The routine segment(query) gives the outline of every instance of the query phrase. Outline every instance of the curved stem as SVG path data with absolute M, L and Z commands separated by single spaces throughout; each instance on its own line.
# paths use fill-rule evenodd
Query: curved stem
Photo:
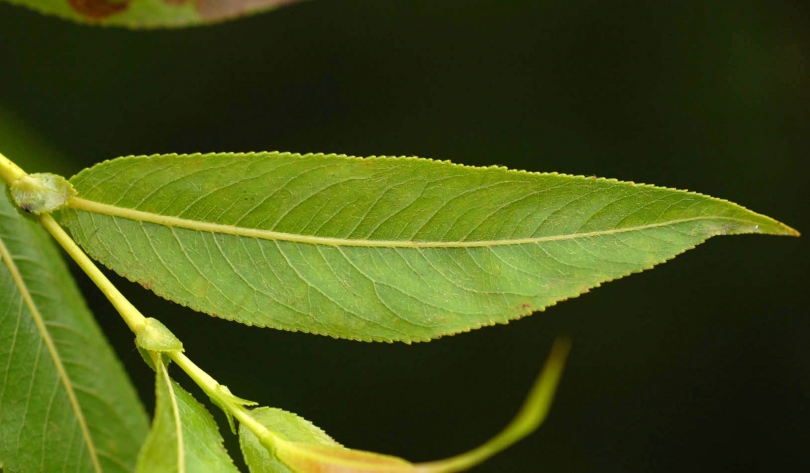
M 44 214 L 40 216 L 40 221 L 44 227 L 99 288 L 113 305 L 133 332 L 137 334 L 140 329 L 145 325 L 146 318 L 125 297 L 100 270 L 84 252 L 53 218 L 50 214 Z
M 95 264 L 53 218 L 50 214 L 45 214 L 39 217 L 41 223 L 105 295 L 122 317 L 133 333 L 137 334 L 146 323 L 146 318 L 125 297 L 99 269 Z M 194 363 L 183 353 L 175 350 L 167 352 L 168 356 L 197 384 L 201 387 L 207 395 L 229 411 L 233 416 L 260 438 L 276 438 L 268 429 L 255 420 L 244 406 L 235 401 L 235 397 L 221 388 L 221 384 Z
M 571 344 L 571 339 L 563 337 L 555 340 L 552 349 L 542 370 L 520 410 L 513 420 L 497 435 L 482 445 L 465 453 L 445 459 L 416 465 L 418 473 L 447 473 L 464 471 L 482 462 L 512 445 L 534 431 L 545 420 L 554 397 Z
M 110 301 L 133 333 L 137 335 L 147 324 L 147 319 L 115 286 L 57 222 L 51 215 L 46 213 L 39 216 L 39 221 L 52 236 Z M 260 438 L 264 438 L 271 443 L 279 441 L 278 437 L 254 419 L 237 397 L 232 394 L 212 377 L 200 368 L 179 350 L 167 352 L 168 356 L 201 387 L 208 396 Z M 28 173 L 0 153 L 0 177 L 9 186 Z
M 259 438 L 268 438 L 273 442 L 277 440 L 276 436 L 264 426 L 254 419 L 247 409 L 242 404 L 234 401 L 235 397 L 231 394 L 223 391 L 220 384 L 216 380 L 190 360 L 186 355 L 179 351 L 171 351 L 166 354 L 211 398 L 219 405 L 227 409 L 229 413 Z
M 146 325 L 146 319 L 138 309 L 133 306 L 54 219 L 51 215 L 45 214 L 40 217 L 40 222 L 108 298 L 135 335 Z M 245 407 L 217 381 L 194 363 L 181 351 L 175 350 L 167 352 L 168 356 L 209 396 L 258 437 L 263 438 L 275 443 L 279 439 L 273 433 L 253 418 Z

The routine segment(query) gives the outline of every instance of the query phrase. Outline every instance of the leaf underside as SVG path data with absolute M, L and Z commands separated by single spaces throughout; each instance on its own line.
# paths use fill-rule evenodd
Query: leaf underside
M 331 445 L 337 447 L 341 446 L 320 429 L 297 415 L 275 408 L 262 407 L 251 410 L 251 415 L 260 423 L 285 439 L 291 441 L 317 445 Z M 239 442 L 246 463 L 250 469 L 251 473 L 291 473 L 290 469 L 282 463 L 263 446 L 258 438 L 241 423 L 239 429 Z
M 48 236 L 37 223 L 20 215 L 5 197 L 0 197 L 0 464 L 6 471 L 45 472 L 129 472 L 133 470 L 138 450 L 147 432 L 147 417 L 125 373 L 85 305 L 58 251 Z
M 272 454 L 250 430 L 241 424 L 239 430 L 240 446 L 251 473 L 288 473 L 319 472 L 328 473 L 415 472 L 418 468 L 401 458 L 369 452 L 345 448 L 308 421 L 294 414 L 279 409 L 263 407 L 251 410 L 251 415 L 260 423 L 272 431 L 279 439 L 274 446 Z
M 190 473 L 194 472 L 227 473 L 234 473 L 238 472 L 223 445 L 223 441 L 216 424 L 209 411 L 178 384 L 169 377 L 165 362 L 154 363 L 156 370 L 156 403 L 155 414 L 151 430 L 139 456 L 136 471 L 143 473 Z
M 260 153 L 125 157 L 95 165 L 71 179 L 79 194 L 59 216 L 82 247 L 98 261 L 166 298 L 202 312 L 243 323 L 358 340 L 418 342 L 516 319 L 618 278 L 653 267 L 715 235 L 747 233 L 796 234 L 790 227 L 726 201 L 688 192 L 612 180 L 508 170 L 500 167 L 478 168 L 416 158 L 355 158 L 343 156 Z
M 137 28 L 172 27 L 191 26 L 212 23 L 273 9 L 302 0 L 5 0 L 11 3 L 28 7 L 42 13 L 59 16 L 66 19 L 86 23 Z

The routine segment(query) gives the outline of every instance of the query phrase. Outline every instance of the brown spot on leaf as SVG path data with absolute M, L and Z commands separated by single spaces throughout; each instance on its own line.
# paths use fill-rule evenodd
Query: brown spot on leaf
M 520 305 L 520 309 L 524 311 L 532 308 L 532 304 L 528 302 L 527 302 Z
M 67 0 L 74 11 L 92 20 L 102 20 L 112 15 L 123 11 L 127 9 L 131 0 Z
M 301 0 L 198 0 L 195 7 L 204 20 L 220 20 L 239 16 L 253 12 L 279 7 L 288 4 L 296 3 Z
M 151 290 L 153 286 L 151 281 L 144 281 L 139 283 L 147 290 Z

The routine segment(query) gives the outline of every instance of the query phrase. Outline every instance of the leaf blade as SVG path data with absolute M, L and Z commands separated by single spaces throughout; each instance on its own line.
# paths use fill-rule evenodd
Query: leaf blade
M 181 473 L 203 471 L 233 473 L 238 471 L 225 449 L 217 426 L 208 410 L 178 384 L 169 377 L 165 361 L 159 359 L 163 355 L 156 355 L 153 359 L 156 370 L 156 407 L 152 428 L 138 458 L 136 471 L 146 473 Z
M 284 153 L 124 157 L 95 166 L 70 179 L 80 194 L 61 215 L 74 237 L 92 256 L 127 277 L 150 287 L 159 295 L 207 313 L 253 325 L 303 331 L 359 340 L 422 341 L 518 318 L 584 292 L 598 284 L 655 266 L 717 234 L 754 233 L 797 234 L 785 225 L 731 203 L 693 193 L 603 179 L 513 171 L 502 168 L 474 168 L 415 158 L 354 158 L 332 155 L 295 155 Z
M 284 473 L 317 471 L 322 472 L 411 472 L 416 471 L 414 465 L 398 457 L 345 448 L 312 423 L 292 413 L 274 408 L 262 407 L 251 410 L 251 416 L 258 422 L 273 432 L 276 438 L 272 447 L 273 453 L 242 423 L 239 429 L 240 446 L 251 473 Z
M 60 255 L 46 233 L 36 223 L 22 217 L 4 197 L 0 202 L 0 306 L 3 312 L 0 316 L 0 366 L 4 367 L 0 381 L 0 451 L 0 464 L 12 471 L 131 471 L 141 442 L 146 434 L 146 414 L 121 366 L 83 302 Z

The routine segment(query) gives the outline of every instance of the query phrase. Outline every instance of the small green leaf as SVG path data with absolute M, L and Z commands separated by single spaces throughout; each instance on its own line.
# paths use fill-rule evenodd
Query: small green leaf
M 414 473 L 422 471 L 413 464 L 401 458 L 370 452 L 325 445 L 312 445 L 283 442 L 277 447 L 276 454 L 279 460 L 297 473 L 321 472 L 326 473 Z
M 301 0 L 6 0 L 13 4 L 23 5 L 43 13 L 85 23 L 136 28 L 151 27 L 176 27 L 197 25 L 217 22 L 263 11 L 271 10 Z
M 147 433 L 147 416 L 126 374 L 86 306 L 57 248 L 39 225 L 22 217 L 5 197 L 0 197 L 0 466 L 10 472 L 130 472 L 134 467 L 138 451 Z
M 70 179 L 79 193 L 59 214 L 81 247 L 108 267 L 168 299 L 212 315 L 248 324 L 362 340 L 418 342 L 516 319 L 582 293 L 605 282 L 653 267 L 716 235 L 750 233 L 797 235 L 796 231 L 772 219 L 726 201 L 689 192 L 605 179 L 514 171 L 499 167 L 477 168 L 415 158 L 353 158 L 343 156 L 261 153 L 124 157 L 97 165 Z
M 343 447 L 320 429 L 308 421 L 294 414 L 278 409 L 263 407 L 251 411 L 252 416 L 276 435 L 275 442 L 265 447 L 259 438 L 243 425 L 239 427 L 240 444 L 246 462 L 252 473 L 335 472 L 339 471 L 356 472 L 414 471 L 412 464 L 400 458 L 369 452 L 348 449 Z
M 251 415 L 260 423 L 283 438 L 291 441 L 317 445 L 327 445 L 340 447 L 340 445 L 319 428 L 315 426 L 308 421 L 294 414 L 275 408 L 262 407 L 251 410 Z M 289 473 L 292 472 L 264 447 L 259 439 L 245 426 L 240 424 L 239 429 L 240 444 L 245 461 L 252 473 Z
M 153 355 L 153 364 L 156 369 L 156 407 L 152 428 L 138 458 L 136 471 L 144 473 L 238 472 L 223 445 L 223 440 L 211 415 L 206 408 L 169 377 L 165 360 L 159 359 L 164 355 Z

